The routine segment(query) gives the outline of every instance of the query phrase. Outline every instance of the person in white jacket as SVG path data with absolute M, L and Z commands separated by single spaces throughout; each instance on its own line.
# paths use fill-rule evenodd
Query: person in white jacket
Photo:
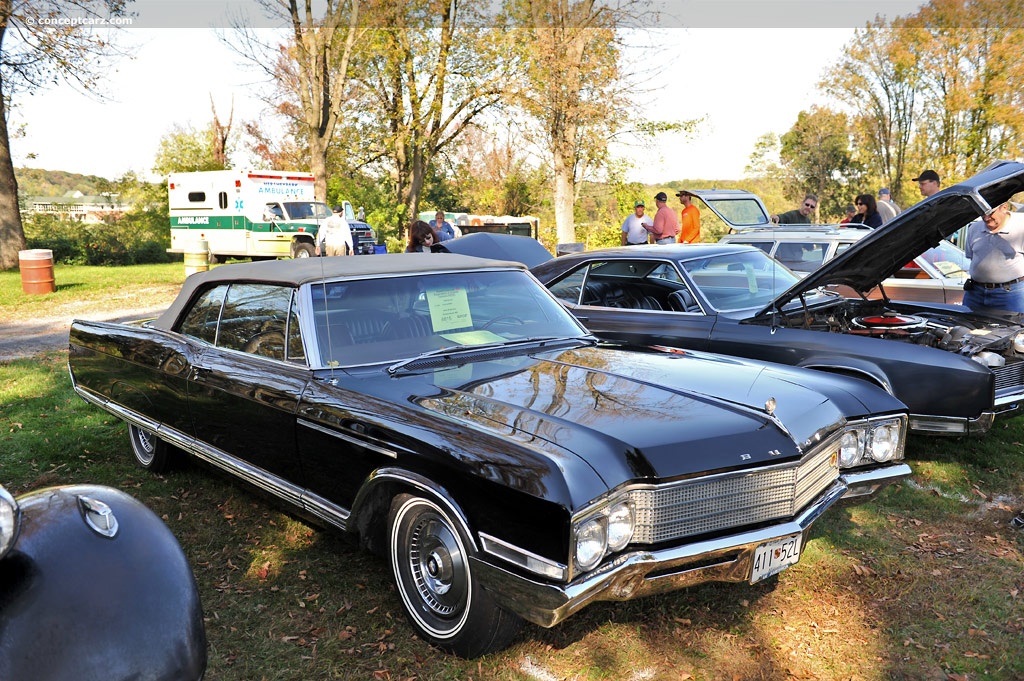
M 354 254 L 353 241 L 350 227 L 342 212 L 343 208 L 339 205 L 333 208 L 333 213 L 321 226 L 317 234 L 316 254 L 329 256 Z

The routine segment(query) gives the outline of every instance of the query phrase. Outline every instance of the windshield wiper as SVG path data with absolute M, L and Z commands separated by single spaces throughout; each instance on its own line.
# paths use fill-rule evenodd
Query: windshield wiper
M 449 358 L 454 356 L 470 354 L 482 351 L 516 347 L 529 344 L 536 344 L 541 348 L 552 342 L 569 341 L 593 342 L 595 339 L 591 336 L 538 336 L 473 345 L 448 346 L 427 351 L 395 363 L 387 367 L 388 374 L 394 375 L 409 365 L 424 360 L 435 358 Z

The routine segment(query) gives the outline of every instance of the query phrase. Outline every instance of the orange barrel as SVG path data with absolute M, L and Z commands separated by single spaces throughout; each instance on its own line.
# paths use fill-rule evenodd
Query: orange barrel
M 209 261 L 208 242 L 205 240 L 197 240 L 188 243 L 185 247 L 184 258 L 185 271 L 186 277 L 195 273 L 208 271 L 209 267 Z
M 19 250 L 19 266 L 23 291 L 27 294 L 44 294 L 56 292 L 53 258 L 53 250 L 45 249 Z

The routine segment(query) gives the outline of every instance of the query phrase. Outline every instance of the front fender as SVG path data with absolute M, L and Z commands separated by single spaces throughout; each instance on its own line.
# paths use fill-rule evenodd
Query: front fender
M 19 497 L 20 531 L 15 544 L 0 562 L 0 679 L 31 679 L 42 681 L 198 680 L 203 677 L 207 660 L 205 633 L 201 606 L 194 577 L 181 548 L 170 530 L 153 512 L 127 494 L 108 487 L 79 485 L 44 489 Z M 95 509 L 108 509 L 116 522 L 116 532 L 108 532 L 113 523 Z M 100 530 L 90 527 L 89 519 L 99 519 Z
M 845 375 L 868 381 L 884 389 L 890 394 L 894 394 L 893 388 L 886 372 L 873 362 L 853 357 L 841 356 L 824 357 L 815 355 L 805 358 L 796 365 L 804 368 Z

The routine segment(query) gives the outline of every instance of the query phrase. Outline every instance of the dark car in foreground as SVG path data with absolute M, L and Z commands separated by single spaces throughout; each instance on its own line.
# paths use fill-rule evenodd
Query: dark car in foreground
M 161 471 L 182 450 L 278 497 L 300 515 L 355 535 L 363 545 L 387 554 L 404 610 L 418 635 L 445 650 L 471 657 L 506 646 L 522 619 L 550 627 L 594 600 L 624 600 L 710 580 L 758 582 L 796 562 L 813 520 L 840 499 L 865 500 L 889 482 L 910 474 L 903 457 L 905 407 L 883 391 L 856 380 L 700 353 L 632 352 L 598 343 L 520 264 L 448 254 L 409 254 L 359 258 L 328 258 L 229 265 L 188 277 L 175 303 L 155 321 L 122 324 L 76 321 L 71 326 L 69 364 L 75 389 L 82 397 L 126 421 L 135 458 L 142 467 Z
M 37 490 L 15 497 L 0 486 L 0 679 L 18 681 L 198 681 L 204 677 L 207 659 L 203 614 L 193 574 L 181 548 L 167 526 L 148 508 L 120 490 L 98 485 L 72 485 Z
M 1018 314 L 974 313 L 962 306 L 891 301 L 880 284 L 957 229 L 1024 189 L 1024 164 L 1004 163 L 924 200 L 874 231 L 801 279 L 757 248 L 735 244 L 627 247 L 565 255 L 533 267 L 531 271 L 597 336 L 641 345 L 677 347 L 704 350 L 856 376 L 887 389 L 909 407 L 911 431 L 933 434 L 985 434 L 997 415 L 1016 415 L 1024 409 L 1024 331 Z M 848 298 L 828 290 L 837 285 L 857 291 L 859 298 Z M 878 288 L 883 298 L 871 300 L 869 293 Z

